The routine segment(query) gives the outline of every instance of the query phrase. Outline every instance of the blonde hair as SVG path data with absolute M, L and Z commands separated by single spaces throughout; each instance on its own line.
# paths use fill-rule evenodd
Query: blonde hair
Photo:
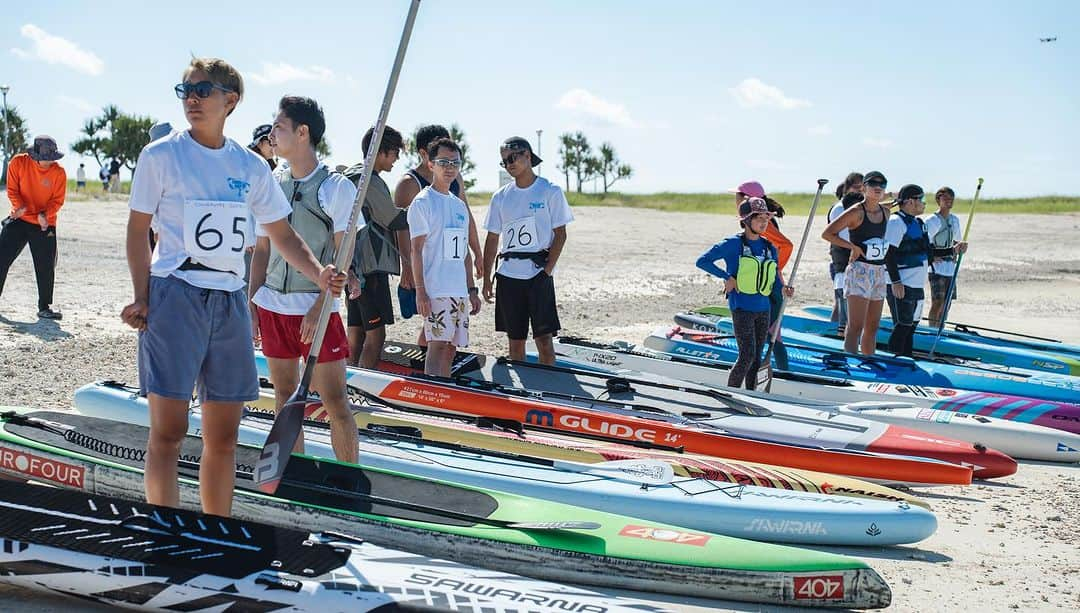
M 198 70 L 206 73 L 211 81 L 220 86 L 235 92 L 239 98 L 238 102 L 243 99 L 244 87 L 243 80 L 239 71 L 225 60 L 217 58 L 203 58 L 193 57 L 183 74 L 185 81 L 192 72 Z

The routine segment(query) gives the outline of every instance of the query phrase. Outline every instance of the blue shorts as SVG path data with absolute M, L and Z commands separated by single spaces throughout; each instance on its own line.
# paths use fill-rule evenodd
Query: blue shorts
M 150 393 L 173 399 L 190 399 L 194 388 L 202 401 L 241 402 L 256 400 L 259 395 L 258 377 L 255 363 L 250 314 L 247 297 L 242 290 L 233 291 L 211 290 L 193 286 L 175 277 L 152 277 L 150 281 L 147 328 L 139 334 L 138 363 L 140 391 L 144 396 Z

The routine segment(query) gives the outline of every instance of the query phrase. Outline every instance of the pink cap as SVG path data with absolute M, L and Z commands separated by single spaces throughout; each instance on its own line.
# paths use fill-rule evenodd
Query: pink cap
M 765 198 L 765 191 L 762 185 L 756 181 L 747 181 L 734 188 L 728 190 L 729 193 L 742 193 L 753 198 Z

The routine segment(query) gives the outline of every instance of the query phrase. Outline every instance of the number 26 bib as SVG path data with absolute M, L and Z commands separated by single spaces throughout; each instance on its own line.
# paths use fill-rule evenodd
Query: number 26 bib
M 529 216 L 512 221 L 504 225 L 502 233 L 503 251 L 534 251 L 537 243 L 537 233 L 535 217 Z
M 245 202 L 198 200 L 187 200 L 184 206 L 184 241 L 185 249 L 190 256 L 200 258 L 230 258 L 241 256 L 250 242 L 248 234 L 248 207 Z

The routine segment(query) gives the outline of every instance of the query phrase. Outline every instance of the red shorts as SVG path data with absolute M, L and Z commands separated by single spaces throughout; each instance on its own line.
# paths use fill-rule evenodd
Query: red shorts
M 306 358 L 310 350 L 310 344 L 300 342 L 300 329 L 303 318 L 301 315 L 283 315 L 258 307 L 258 314 L 263 353 L 267 358 L 283 359 Z M 349 347 L 344 325 L 338 313 L 332 313 L 317 362 L 322 363 L 346 359 L 349 355 Z

